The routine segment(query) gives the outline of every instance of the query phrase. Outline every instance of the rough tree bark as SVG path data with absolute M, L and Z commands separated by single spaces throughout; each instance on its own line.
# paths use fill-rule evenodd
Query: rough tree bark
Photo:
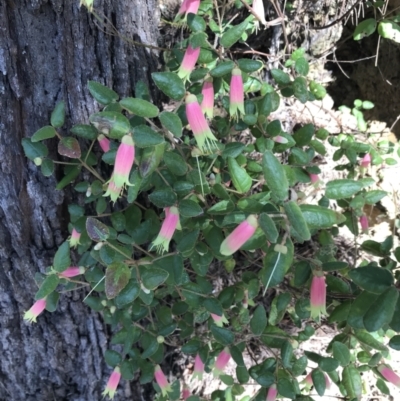
M 82 401 L 99 400 L 110 371 L 104 363 L 103 355 L 107 347 L 107 333 L 99 315 L 90 311 L 82 302 L 84 291 L 78 291 L 62 295 L 57 311 L 51 314 L 46 312 L 38 318 L 37 324 L 29 325 L 23 321 L 23 314 L 31 305 L 37 288 L 33 275 L 50 265 L 57 246 L 66 239 L 68 218 L 65 202 L 68 193 L 55 191 L 55 180 L 44 178 L 35 166 L 24 157 L 20 140 L 31 135 L 49 122 L 50 113 L 57 101 L 66 100 L 68 125 L 87 122 L 88 115 L 98 107 L 87 90 L 87 81 L 91 79 L 104 83 L 118 92 L 122 97 L 133 93 L 136 81 L 143 80 L 151 86 L 149 73 L 157 68 L 157 55 L 154 51 L 133 45 L 119 38 L 105 33 L 94 24 L 94 19 L 77 0 L 0 0 L 0 311 L 0 400 L 53 401 Z M 108 17 L 123 36 L 154 45 L 158 34 L 156 0 L 95 0 L 95 11 Z M 141 399 L 138 384 L 123 383 L 118 393 L 118 400 Z

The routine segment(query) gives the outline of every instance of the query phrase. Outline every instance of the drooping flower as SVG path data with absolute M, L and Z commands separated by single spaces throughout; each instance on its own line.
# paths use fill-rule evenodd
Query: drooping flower
M 213 79 L 214 78 L 210 77 L 205 80 L 202 89 L 203 100 L 201 106 L 202 111 L 209 119 L 213 119 L 214 101 L 214 94 Z
M 118 199 L 123 189 L 123 187 L 117 187 L 113 179 L 113 175 L 112 174 L 110 181 L 109 181 L 107 190 L 105 194 L 104 195 L 105 197 L 110 196 L 112 201 L 115 203 Z
M 156 381 L 162 392 L 163 396 L 166 396 L 168 392 L 172 391 L 171 390 L 171 388 L 166 377 L 162 371 L 159 365 L 156 365 L 154 376 Z
M 253 0 L 252 8 L 253 12 L 256 16 L 257 20 L 255 24 L 256 28 L 256 32 L 259 28 L 259 23 L 261 22 L 265 27 L 267 24 L 267 23 L 265 19 L 265 12 L 264 7 L 263 0 Z
M 227 256 L 231 255 L 235 252 L 247 241 L 252 237 L 258 227 L 258 223 L 257 219 L 255 215 L 249 215 L 246 220 L 239 224 L 239 226 L 234 229 L 222 243 L 220 249 L 220 253 Z
M 214 147 L 216 147 L 216 138 L 211 131 L 205 118 L 203 114 L 200 106 L 195 95 L 189 94 L 186 98 L 186 113 L 189 124 L 197 143 L 199 147 L 202 151 L 210 150 Z
M 80 240 L 81 233 L 79 233 L 74 227 L 72 230 L 71 236 L 69 239 L 69 243 L 71 248 L 75 248 L 80 244 L 79 240 Z
M 195 358 L 195 362 L 194 369 L 192 377 L 192 379 L 196 378 L 200 380 L 202 380 L 203 375 L 204 371 L 204 366 L 205 366 L 198 353 Z
M 278 393 L 277 388 L 275 384 L 272 384 L 269 388 L 267 394 L 267 396 L 266 401 L 275 401 Z
M 277 136 L 272 138 L 273 140 L 274 141 L 281 144 L 285 144 L 288 143 L 288 140 L 284 137 L 280 135 Z
M 115 395 L 121 376 L 120 370 L 117 366 L 112 373 L 109 379 L 106 387 L 102 394 L 104 398 L 107 394 L 108 395 L 110 399 L 113 399 Z
M 79 6 L 81 7 L 83 5 L 87 8 L 89 12 L 92 12 L 93 10 L 93 6 L 94 0 L 80 0 L 80 4 Z
M 135 149 L 133 140 L 131 135 L 124 135 L 118 148 L 116 155 L 113 176 L 113 180 L 116 186 L 121 188 L 125 185 L 131 185 L 129 182 L 129 175 L 134 162 L 135 156 Z
M 64 278 L 68 278 L 75 277 L 84 273 L 85 272 L 85 268 L 82 266 L 71 266 L 71 267 L 60 273 L 59 272 L 59 277 Z
M 165 209 L 165 218 L 160 231 L 157 237 L 154 241 L 151 248 L 155 247 L 160 254 L 164 251 L 168 251 L 170 242 L 175 231 L 179 223 L 179 210 L 174 206 Z
M 219 377 L 223 372 L 229 361 L 231 357 L 230 352 L 228 348 L 223 348 L 225 349 L 219 353 L 221 354 L 218 355 L 214 364 L 213 373 L 214 377 Z
M 223 324 L 227 324 L 229 323 L 224 314 L 221 316 L 211 313 L 211 316 L 215 324 L 219 327 L 223 327 Z
M 314 184 L 318 182 L 319 181 L 319 177 L 318 174 L 314 174 L 310 173 L 309 176 L 312 184 Z
M 360 223 L 362 230 L 364 234 L 368 234 L 369 225 L 368 218 L 366 215 L 362 215 L 360 218 Z
M 36 318 L 42 313 L 46 306 L 46 298 L 44 298 L 36 301 L 33 305 L 24 315 L 24 320 L 25 320 L 29 322 L 36 322 Z
M 388 381 L 393 384 L 397 387 L 400 387 L 400 377 L 391 369 L 387 366 L 382 364 L 377 368 L 381 375 Z
M 229 113 L 232 118 L 238 119 L 239 115 L 239 110 L 242 115 L 246 114 L 245 113 L 244 108 L 244 94 L 242 74 L 240 68 L 234 68 L 232 71 L 232 75 L 230 83 L 230 100 Z
M 372 158 L 371 159 L 371 154 L 369 153 L 367 153 L 363 158 L 361 161 L 361 167 L 364 168 L 368 168 L 369 164 L 370 165 Z
M 185 81 L 188 79 L 194 68 L 199 56 L 200 52 L 200 47 L 194 48 L 191 47 L 191 45 L 188 45 L 183 58 L 182 63 L 177 73 L 179 77 Z
M 326 284 L 324 275 L 318 275 L 321 273 L 317 273 L 317 275 L 314 275 L 312 280 L 310 292 L 311 317 L 311 318 L 315 319 L 319 319 L 321 314 L 326 314 Z
M 103 151 L 104 152 L 108 152 L 110 149 L 110 140 L 107 138 L 102 134 L 100 134 L 97 138 L 98 141 L 100 146 Z
M 189 13 L 197 14 L 200 4 L 200 0 L 184 0 L 181 6 L 175 19 L 176 20 L 180 18 L 184 13 L 185 15 L 184 14 L 185 21 Z
M 185 385 L 184 386 L 182 390 L 181 397 L 183 401 L 185 401 L 191 396 L 191 392 L 189 388 Z

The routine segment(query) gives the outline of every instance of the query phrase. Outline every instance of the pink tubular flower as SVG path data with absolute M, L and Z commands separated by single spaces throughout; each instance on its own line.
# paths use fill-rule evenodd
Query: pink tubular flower
M 129 175 L 134 162 L 135 156 L 135 149 L 133 140 L 131 135 L 125 135 L 122 139 L 117 151 L 116 156 L 113 175 L 113 180 L 116 186 L 121 188 L 125 185 L 129 185 Z
M 105 197 L 110 196 L 112 201 L 115 203 L 118 199 L 123 189 L 124 188 L 120 187 L 116 186 L 116 185 L 113 178 L 114 175 L 112 175 L 110 180 L 108 186 L 106 193 L 104 195 Z
M 104 398 L 107 394 L 111 400 L 112 399 L 113 399 L 115 395 L 117 387 L 119 383 L 121 376 L 120 370 L 117 366 L 112 373 L 109 379 L 106 387 L 102 394 Z
M 165 219 L 161 227 L 161 229 L 157 237 L 153 243 L 151 248 L 155 247 L 160 254 L 164 251 L 168 251 L 170 242 L 175 231 L 179 223 L 179 213 L 178 209 L 174 206 L 165 209 Z
M 319 181 L 319 177 L 318 174 L 314 174 L 310 173 L 309 176 L 312 184 L 314 184 Z
M 368 218 L 366 215 L 362 215 L 359 220 L 360 222 L 361 227 L 364 234 L 368 234 L 369 225 Z
M 230 85 L 230 101 L 229 112 L 232 118 L 238 119 L 238 110 L 243 115 L 245 114 L 244 107 L 244 93 L 242 75 L 241 70 L 235 67 L 232 71 L 232 75 Z
M 256 30 L 260 29 L 259 28 L 259 23 L 261 22 L 265 27 L 267 24 L 267 23 L 265 19 L 265 12 L 264 7 L 263 0 L 253 0 L 252 8 L 253 12 L 256 16 L 257 20 L 255 26 L 256 24 Z
M 184 387 L 182 391 L 181 396 L 181 397 L 183 401 L 185 401 L 191 396 L 191 392 L 190 389 L 185 386 Z
M 161 369 L 159 365 L 156 365 L 154 376 L 156 381 L 162 392 L 163 396 L 166 396 L 169 391 L 170 393 L 171 389 L 170 384 L 169 384 L 167 379 Z
M 60 273 L 59 272 L 59 277 L 62 278 L 68 278 L 75 277 L 84 273 L 85 272 L 85 268 L 83 266 L 77 267 L 79 266 L 71 266 L 71 267 Z
M 224 350 L 218 355 L 214 364 L 214 366 L 213 373 L 214 377 L 219 377 L 223 372 L 223 371 L 227 365 L 231 357 L 230 352 L 228 348 L 224 348 Z
M 368 167 L 370 164 L 372 159 L 371 158 L 371 154 L 367 153 L 363 158 L 361 161 L 361 167 L 364 168 L 368 168 Z
M 194 68 L 199 56 L 200 52 L 200 47 L 198 47 L 194 49 L 189 45 L 188 45 L 180 67 L 177 74 L 180 78 L 184 80 L 184 81 L 188 79 L 190 75 Z
M 195 95 L 189 94 L 186 98 L 186 113 L 189 124 L 198 145 L 201 150 L 204 151 L 211 148 L 216 146 L 215 143 L 217 140 L 215 136 L 212 133 L 203 114 L 200 106 Z
M 385 365 L 381 364 L 377 368 L 380 373 L 385 379 L 386 380 L 393 384 L 397 387 L 400 387 L 400 377 L 391 369 Z
M 199 355 L 198 353 L 195 358 L 195 362 L 193 374 L 192 378 L 196 378 L 200 380 L 202 380 L 203 375 L 204 371 L 204 364 Z
M 199 6 L 200 6 L 200 0 L 184 0 L 179 10 L 176 18 L 180 18 L 184 13 L 185 15 L 185 20 L 189 13 L 197 14 Z
M 284 137 L 280 135 L 277 136 L 272 138 L 275 142 L 282 144 L 284 144 L 288 143 L 288 140 Z
M 325 276 L 321 276 L 315 275 L 312 280 L 310 292 L 311 317 L 312 318 L 318 318 L 319 320 L 321 314 L 326 314 L 326 287 Z
M 36 322 L 36 318 L 42 313 L 46 306 L 46 298 L 44 298 L 36 301 L 33 305 L 24 315 L 24 320 L 25 320 L 29 322 Z
M 70 239 L 69 238 L 70 247 L 74 248 L 81 243 L 79 241 L 80 239 L 81 233 L 80 233 L 74 228 L 73 227 L 72 231 Z
M 213 119 L 214 99 L 214 95 L 213 78 L 211 77 L 206 79 L 203 85 L 202 90 L 203 100 L 201 106 L 202 111 L 209 119 Z
M 255 215 L 249 215 L 246 220 L 239 224 L 239 226 L 234 229 L 222 243 L 220 249 L 220 253 L 227 256 L 231 255 L 235 252 L 247 241 L 252 237 L 258 227 L 258 223 L 257 219 Z
M 100 146 L 103 151 L 104 152 L 108 152 L 110 149 L 110 140 L 107 138 L 102 134 L 100 134 L 97 138 L 98 141 Z
M 211 313 L 211 316 L 215 324 L 219 327 L 223 327 L 223 324 L 227 324 L 229 323 L 225 316 L 223 315 L 221 316 Z
M 275 401 L 278 393 L 277 388 L 275 384 L 274 384 L 270 386 L 268 390 L 266 401 Z

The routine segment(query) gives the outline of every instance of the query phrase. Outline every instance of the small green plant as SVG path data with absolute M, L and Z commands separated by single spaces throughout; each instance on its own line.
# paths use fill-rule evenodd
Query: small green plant
M 351 135 L 332 136 L 324 129 L 307 124 L 293 132 L 285 132 L 281 120 L 270 118 L 286 98 L 296 97 L 302 104 L 325 96 L 325 88 L 307 79 L 308 63 L 301 48 L 293 53 L 285 66 L 294 70 L 292 75 L 278 68 L 270 71 L 276 85 L 265 84 L 256 74 L 267 66 L 260 60 L 228 57 L 230 48 L 254 33 L 256 18 L 253 14 L 235 26 L 225 3 L 217 13 L 211 1 L 184 2 L 180 11 L 189 29 L 188 37 L 174 48 L 168 58 L 166 71 L 152 73 L 154 84 L 171 100 L 172 110 L 161 110 L 151 102 L 147 86 L 138 81 L 134 96 L 121 99 L 115 91 L 91 80 L 87 87 L 102 109 L 66 132 L 64 102 L 57 104 L 49 124 L 22 141 L 26 156 L 35 163 L 46 177 L 52 175 L 57 162 L 63 167 L 64 175 L 56 186 L 59 191 L 71 184 L 80 197 L 78 203 L 68 205 L 70 237 L 58 247 L 51 267 L 35 276 L 39 288 L 34 305 L 24 318 L 33 322 L 44 309 L 55 312 L 60 293 L 88 287 L 84 302 L 101 314 L 114 333 L 104 360 L 114 369 L 104 393 L 113 398 L 121 377 L 130 381 L 139 370 L 141 384 L 153 381 L 159 400 L 179 400 L 181 393 L 179 380 L 169 384 L 160 368 L 168 345 L 194 357 L 196 376 L 212 371 L 228 388 L 214 391 L 212 399 L 239 400 L 250 379 L 260 387 L 254 400 L 275 399 L 276 395 L 306 401 L 312 384 L 321 397 L 332 380 L 346 399 L 362 399 L 362 371 L 373 370 L 380 391 L 390 393 L 383 379 L 399 384 L 384 360 L 389 357 L 389 348 L 400 349 L 400 320 L 396 270 L 400 261 L 400 247 L 393 250 L 392 236 L 381 243 L 367 240 L 360 247 L 379 261 L 354 266 L 336 258 L 335 240 L 340 225 L 347 225 L 357 237 L 359 217 L 363 230 L 368 229 L 362 206 L 378 203 L 387 193 L 373 188 L 374 179 L 363 176 L 365 170 L 383 154 L 393 153 L 394 148 L 376 149 L 366 143 L 357 143 Z M 337 326 L 338 332 L 325 351 L 296 353 L 295 347 L 314 336 L 314 321 Z M 324 155 L 330 145 L 338 147 L 335 157 L 347 156 L 349 164 L 337 166 L 347 177 L 322 183 L 316 155 Z M 243 362 L 247 345 L 269 348 L 274 356 L 247 365 Z M 53 161 L 48 155 L 47 140 L 58 140 L 58 153 L 68 161 Z M 295 252 L 295 246 L 312 240 L 314 253 L 304 258 Z M 268 309 L 263 301 L 269 292 L 281 286 Z M 237 364 L 234 376 L 223 371 L 231 358 Z M 286 332 L 281 324 L 285 315 L 297 331 Z M 191 401 L 200 399 L 190 395 L 190 387 L 183 387 L 182 396 Z M 371 104 L 358 101 L 353 110 L 360 113 Z M 225 277 L 223 286 L 216 288 L 216 277 Z M 247 135 L 244 143 L 239 140 L 239 134 Z M 335 210 L 334 203 L 342 207 L 342 213 Z M 194 2 L 198 9 L 188 8 Z M 318 201 L 309 204 L 314 195 Z

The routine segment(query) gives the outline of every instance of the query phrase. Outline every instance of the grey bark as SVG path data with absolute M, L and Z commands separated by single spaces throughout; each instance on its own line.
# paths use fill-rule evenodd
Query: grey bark
M 39 128 L 49 123 L 50 113 L 57 101 L 66 100 L 68 125 L 87 122 L 88 116 L 98 108 L 87 89 L 87 80 L 96 80 L 114 89 L 122 96 L 131 95 L 138 80 L 144 80 L 152 89 L 149 73 L 157 68 L 158 56 L 155 51 L 140 47 L 101 31 L 84 7 L 79 8 L 79 0 L 0 0 L 0 400 L 55 401 L 82 401 L 99 400 L 110 373 L 102 357 L 107 347 L 107 332 L 99 314 L 93 312 L 82 303 L 85 291 L 78 291 L 62 295 L 56 313 L 44 312 L 32 326 L 23 322 L 23 313 L 31 306 L 37 287 L 33 275 L 50 265 L 57 246 L 67 238 L 68 216 L 65 199 L 71 194 L 55 191 L 55 178 L 44 178 L 35 165 L 25 158 L 21 145 L 21 138 L 30 136 Z M 155 45 L 158 33 L 156 0 L 95 0 L 95 11 L 108 17 L 124 37 Z M 140 386 L 124 382 L 119 388 L 118 400 L 140 399 Z M 56 157 L 54 146 L 49 150 Z

